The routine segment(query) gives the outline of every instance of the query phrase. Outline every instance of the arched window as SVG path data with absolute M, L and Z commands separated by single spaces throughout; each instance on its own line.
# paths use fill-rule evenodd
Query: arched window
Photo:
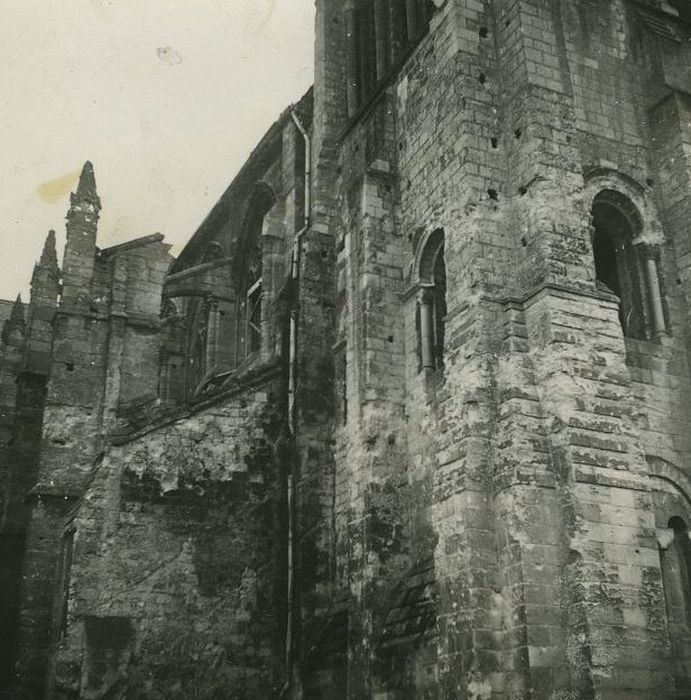
M 187 379 L 186 383 L 188 395 L 192 394 L 202 381 L 208 369 L 207 364 L 207 339 L 209 315 L 209 305 L 204 297 L 197 297 L 192 300 L 188 315 L 188 320 Z
M 594 199 L 592 208 L 593 236 L 592 242 L 597 286 L 603 291 L 611 292 L 620 299 L 619 318 L 624 335 L 635 338 L 647 338 L 665 331 L 665 324 L 657 265 L 657 252 L 654 248 L 634 243 L 642 233 L 643 225 L 639 212 L 627 197 L 615 190 L 601 190 Z
M 690 627 L 691 603 L 690 573 L 691 563 L 691 543 L 689 539 L 688 527 L 682 518 L 676 516 L 669 519 L 666 546 L 660 548 L 661 569 L 674 669 L 675 683 L 678 691 L 683 694 L 679 697 L 687 697 L 683 692 L 688 690 L 691 677 L 691 667 L 688 662 L 691 657 L 691 631 Z
M 239 307 L 238 320 L 238 358 L 241 360 L 259 351 L 262 344 L 263 300 L 263 237 L 265 218 L 276 202 L 275 196 L 267 185 L 258 184 L 250 200 L 242 231 L 242 253 L 236 263 L 236 276 L 239 281 L 238 296 Z
M 417 316 L 417 324 L 419 332 L 419 353 L 421 369 L 438 370 L 443 368 L 444 356 L 445 325 L 447 312 L 446 293 L 446 270 L 444 256 L 444 233 L 440 229 L 433 232 L 426 241 L 420 257 L 419 270 L 419 278 L 420 290 L 418 295 Z
M 246 355 L 260 350 L 261 345 L 262 291 L 262 260 L 261 249 L 257 246 L 248 260 L 247 274 L 245 282 L 245 329 Z

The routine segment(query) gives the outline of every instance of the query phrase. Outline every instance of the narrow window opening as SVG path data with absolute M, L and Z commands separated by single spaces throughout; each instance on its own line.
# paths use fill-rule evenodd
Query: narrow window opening
M 419 349 L 420 369 L 433 370 L 442 370 L 444 365 L 445 329 L 447 310 L 447 296 L 446 270 L 444 256 L 444 236 L 442 230 L 437 230 L 428 239 L 420 259 L 420 277 L 421 287 L 416 310 L 416 327 L 419 340 Z
M 346 353 L 344 352 L 340 362 L 340 379 L 339 384 L 341 404 L 341 415 L 342 423 L 346 425 L 348 418 L 348 408 L 347 385 L 347 371 L 348 369 Z
M 446 271 L 443 246 L 437 255 L 434 270 L 434 293 L 433 297 L 434 309 L 434 363 L 436 369 L 442 369 L 444 364 L 445 321 L 447 313 L 446 288 Z

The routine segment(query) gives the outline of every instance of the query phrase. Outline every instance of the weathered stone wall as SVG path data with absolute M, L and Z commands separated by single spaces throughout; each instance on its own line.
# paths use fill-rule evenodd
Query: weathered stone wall
M 16 435 L 25 447 L 41 429 L 40 467 L 26 543 L 17 698 L 41 696 L 49 657 L 49 696 L 90 698 L 138 692 L 161 697 L 271 697 L 280 691 L 294 698 L 632 698 L 684 696 L 691 686 L 690 592 L 689 348 L 691 137 L 688 29 L 668 2 L 523 0 L 407 2 L 405 11 L 431 17 L 426 35 L 402 38 L 382 33 L 386 2 L 339 3 L 317 2 L 315 89 L 297 107 L 311 141 L 311 187 L 304 189 L 305 144 L 288 111 L 273 126 L 173 266 L 158 235 L 98 252 L 95 237 L 100 204 L 89 166 L 71 202 L 61 304 L 49 331 L 55 271 L 49 262 L 35 274 L 45 308 L 14 319 L 3 339 L 0 388 L 4 435 Z M 622 251 L 616 270 L 630 285 L 619 300 L 599 274 L 594 257 L 602 207 L 611 212 Z M 435 316 L 436 358 L 424 362 L 423 308 L 443 287 L 428 267 L 431 244 L 443 255 L 444 317 Z M 259 348 L 247 344 L 248 288 L 242 283 L 258 249 L 261 254 L 262 309 Z M 40 455 L 35 449 L 25 478 L 8 499 L 8 467 L 0 474 L 4 497 L 20 516 Z M 377 85 L 350 85 L 355 55 L 376 65 Z M 1 540 L 15 570 L 0 580 L 11 601 L 22 542 Z M 389 74 L 377 50 L 406 45 Z M 49 339 L 53 339 L 45 414 L 40 399 Z M 401 31 L 402 2 L 388 25 Z M 295 249 L 299 279 L 287 280 Z M 18 370 L 25 358 L 34 365 L 30 375 Z M 366 17 L 357 47 L 349 43 Z
M 267 379 L 252 388 L 236 392 L 189 416 L 155 427 L 119 446 L 110 447 L 96 465 L 76 514 L 67 526 L 73 532 L 74 550 L 68 582 L 66 619 L 61 623 L 52 697 L 94 697 L 145 690 L 165 698 L 270 697 L 280 680 L 285 611 L 285 549 L 283 469 L 276 447 L 282 424 L 280 382 Z
M 337 580 L 349 601 L 348 693 L 355 695 L 454 697 L 504 697 L 512 694 L 637 697 L 673 687 L 656 527 L 665 529 L 671 515 L 652 517 L 660 481 L 650 480 L 651 464 L 671 463 L 669 474 L 688 465 L 688 370 L 684 265 L 675 253 L 678 215 L 688 203 L 685 98 L 677 67 L 687 49 L 673 38 L 688 31 L 675 20 L 632 3 L 462 2 L 445 2 L 432 19 L 428 35 L 352 124 L 343 119 L 344 101 L 330 106 L 333 123 L 341 125 L 337 212 L 340 230 L 337 288 L 335 542 Z M 641 340 L 622 337 L 615 298 L 596 289 L 589 214 L 594 195 L 605 188 L 621 192 L 638 208 L 644 226 L 637 241 L 658 249 L 666 333 Z M 416 313 L 420 250 L 430 233 L 444 230 L 448 310 L 444 370 L 421 371 Z M 436 586 L 434 635 L 421 635 L 416 644 L 391 643 L 397 587 L 417 579 L 432 551 Z M 667 69 L 660 110 L 647 87 L 661 63 Z M 317 55 L 318 64 L 328 67 L 342 49 L 334 42 Z M 341 76 L 334 65 L 322 91 Z M 421 605 L 411 591 L 407 615 Z M 678 499 L 685 487 L 676 476 Z

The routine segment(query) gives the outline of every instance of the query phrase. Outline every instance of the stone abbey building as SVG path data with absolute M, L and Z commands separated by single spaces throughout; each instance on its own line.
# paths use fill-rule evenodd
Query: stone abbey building
M 92 166 L 86 163 L 67 214 L 67 245 L 59 263 L 52 232 L 33 274 L 29 302 L 0 303 L 0 694 L 4 699 L 463 700 L 650 700 L 691 697 L 691 3 L 683 0 L 317 0 L 314 88 L 278 118 L 176 260 L 159 233 L 101 249 L 96 236 L 101 203 Z

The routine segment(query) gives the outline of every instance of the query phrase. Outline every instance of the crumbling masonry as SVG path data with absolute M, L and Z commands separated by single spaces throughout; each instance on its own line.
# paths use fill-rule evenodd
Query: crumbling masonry
M 89 162 L 71 199 L 61 270 L 51 232 L 33 274 L 30 302 L 1 303 L 0 369 L 0 695 L 11 700 L 120 698 L 462 700 L 691 698 L 691 41 L 691 3 L 679 0 L 316 0 L 315 87 L 274 124 L 175 261 L 159 233 L 103 250 L 96 246 L 100 201 Z

